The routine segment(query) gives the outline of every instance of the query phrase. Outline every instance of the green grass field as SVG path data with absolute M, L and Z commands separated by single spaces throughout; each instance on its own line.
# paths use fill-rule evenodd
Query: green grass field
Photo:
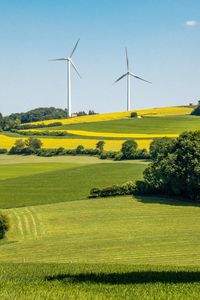
M 44 204 L 62 202 L 75 200 L 86 199 L 89 194 L 91 188 L 96 187 L 102 187 L 114 184 L 119 184 L 131 180 L 141 178 L 145 165 L 141 163 L 118 163 L 120 164 L 112 163 L 85 164 L 75 163 L 36 163 L 32 164 L 4 164 L 0 165 L 0 208 L 6 208 Z
M 0 278 L 1 282 L 0 297 L 7 300 L 14 299 L 32 300 L 33 299 L 49 299 L 53 300 L 58 299 L 66 299 L 73 300 L 77 299 L 98 300 L 115 300 L 126 299 L 147 300 L 151 299 L 166 300 L 198 300 L 200 289 L 199 283 L 200 277 L 200 268 L 166 267 L 158 266 L 160 267 L 104 264 L 61 264 L 4 264 L 0 266 Z
M 102 187 L 118 183 L 140 179 L 147 163 L 140 161 L 114 162 L 110 161 L 103 161 L 93 157 L 36 157 L 0 155 L 0 209 L 9 217 L 11 226 L 6 238 L 0 242 L 0 299 L 95 299 L 99 300 L 104 299 L 154 299 L 187 300 L 200 298 L 200 206 L 186 200 L 155 197 L 134 197 L 130 196 L 101 199 L 87 199 L 91 187 Z M 150 128 L 148 133 L 154 130 L 158 124 L 150 122 L 151 117 L 140 120 L 129 120 L 101 122 L 108 132 L 131 132 L 132 122 L 148 119 Z M 77 124 L 79 130 L 107 131 L 96 122 L 95 124 Z M 198 118 L 185 117 L 184 120 L 198 120 Z M 171 125 L 167 124 L 164 130 L 168 130 Z M 139 132 L 145 133 L 138 127 Z M 94 125 L 98 127 L 92 129 Z
M 127 133 L 160 134 L 179 134 L 186 130 L 200 130 L 200 121 L 199 117 L 193 116 L 168 116 L 164 117 L 145 117 L 141 119 L 134 118 L 130 119 L 126 119 L 109 121 L 98 122 L 67 125 L 59 126 L 46 129 L 44 128 L 40 130 L 49 130 L 47 129 L 56 130 L 65 130 L 69 129 L 74 130 L 83 130 L 97 132 Z

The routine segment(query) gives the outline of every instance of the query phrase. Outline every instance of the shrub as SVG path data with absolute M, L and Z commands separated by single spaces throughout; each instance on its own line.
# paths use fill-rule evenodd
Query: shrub
M 68 134 L 67 132 L 63 131 L 29 131 L 15 130 L 15 129 L 11 131 L 22 135 L 28 136 L 32 135 L 30 136 L 67 136 Z
M 137 112 L 131 112 L 130 117 L 133 118 L 137 118 L 138 116 Z
M 65 149 L 62 147 L 58 148 L 44 148 L 37 150 L 36 154 L 39 156 L 48 157 L 61 155 L 65 155 L 66 153 Z
M 7 153 L 7 149 L 2 148 L 1 150 L 0 148 L 0 154 L 6 154 Z
M 22 124 L 15 127 L 20 130 L 25 129 L 31 129 L 42 128 L 49 127 L 62 126 L 62 122 L 55 122 L 47 124 L 42 123 L 38 124 Z
M 16 154 L 20 155 L 24 154 L 27 155 L 34 154 L 41 148 L 42 144 L 42 143 L 39 139 L 33 138 L 32 137 L 24 141 L 22 139 L 16 140 L 14 146 L 10 149 L 9 154 Z
M 9 154 L 23 154 L 24 152 L 25 147 L 25 143 L 22 139 L 18 139 L 17 141 L 16 139 L 14 146 L 10 148 L 12 149 L 9 150 Z
M 120 185 L 114 185 L 109 187 L 101 188 L 103 189 L 95 188 L 91 189 L 89 198 L 103 197 L 107 197 L 121 195 L 128 195 L 133 194 L 133 193 L 135 190 L 135 184 L 131 181 L 130 181 Z
M 145 149 L 139 149 L 136 151 L 135 158 L 136 159 L 150 159 L 151 157 L 150 153 Z
M 101 151 L 99 158 L 102 159 L 115 159 L 115 158 L 118 153 L 119 152 L 113 151 L 103 151 L 102 153 Z
M 95 198 L 100 196 L 100 194 L 101 190 L 98 188 L 92 188 L 90 191 L 90 196 L 88 197 L 93 198 Z
M 7 217 L 7 216 L 0 214 L 0 239 L 2 239 L 6 236 L 5 235 L 9 228 L 9 221 Z
M 122 160 L 123 156 L 122 152 L 117 152 L 117 153 L 114 158 L 115 161 L 119 161 Z

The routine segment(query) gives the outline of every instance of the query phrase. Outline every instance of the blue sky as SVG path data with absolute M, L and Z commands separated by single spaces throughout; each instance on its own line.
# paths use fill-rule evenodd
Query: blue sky
M 114 86 L 113 81 L 125 72 L 125 55 L 124 46 L 128 47 L 130 64 L 133 72 L 154 83 L 150 85 L 136 80 L 132 80 L 132 108 L 157 107 L 161 106 L 186 104 L 200 99 L 200 24 L 200 0 L 194 0 L 72 0 L 39 0 L 0 0 L 0 110 L 3 114 L 24 111 L 37 107 L 52 106 L 66 108 L 66 67 L 64 63 L 48 62 L 49 58 L 68 56 L 79 36 L 81 41 L 73 58 L 83 78 L 81 80 L 73 73 L 72 78 L 72 112 L 93 109 L 98 112 L 121 111 L 126 110 L 126 81 L 122 80 Z

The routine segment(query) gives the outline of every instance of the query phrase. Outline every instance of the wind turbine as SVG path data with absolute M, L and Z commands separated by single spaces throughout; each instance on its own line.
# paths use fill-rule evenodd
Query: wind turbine
M 130 84 L 131 76 L 135 78 L 146 82 L 151 84 L 151 82 L 144 79 L 138 76 L 131 72 L 130 71 L 129 66 L 129 62 L 127 48 L 125 48 L 126 56 L 126 62 L 127 68 L 127 72 L 118 78 L 114 83 L 116 83 L 122 79 L 122 78 L 127 77 L 127 111 L 130 111 L 130 92 L 131 94 L 130 88 Z
M 63 61 L 67 62 L 67 103 L 68 113 L 68 117 L 71 117 L 71 65 L 81 79 L 81 76 L 72 60 L 72 57 L 78 45 L 80 39 L 79 38 L 75 45 L 69 57 L 60 58 L 54 59 L 50 59 L 50 61 Z

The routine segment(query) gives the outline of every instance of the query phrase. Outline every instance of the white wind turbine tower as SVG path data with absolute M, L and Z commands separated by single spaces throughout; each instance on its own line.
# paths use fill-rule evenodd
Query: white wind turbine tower
M 81 76 L 78 71 L 75 65 L 71 59 L 78 45 L 80 39 L 79 38 L 75 45 L 69 57 L 63 58 L 54 59 L 50 59 L 50 61 L 63 61 L 67 62 L 67 103 L 68 113 L 68 117 L 71 117 L 71 65 L 81 79 Z
M 129 65 L 129 61 L 128 57 L 127 48 L 125 48 L 126 56 L 127 72 L 117 79 L 114 83 L 115 83 L 121 80 L 122 78 L 127 77 L 127 111 L 130 111 L 130 93 L 131 95 L 130 86 L 130 82 L 131 76 L 135 78 L 149 83 L 152 83 L 136 75 L 131 72 L 130 73 Z

